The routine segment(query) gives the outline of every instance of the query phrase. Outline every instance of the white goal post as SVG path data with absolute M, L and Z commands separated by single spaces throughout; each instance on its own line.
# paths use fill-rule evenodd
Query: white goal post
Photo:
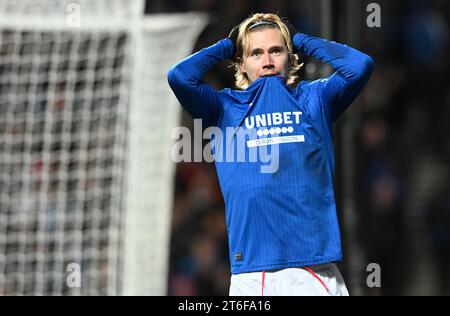
M 167 84 L 166 74 L 169 68 L 190 53 L 197 37 L 208 21 L 206 15 L 195 13 L 144 16 L 144 1 L 138 0 L 1 0 L 0 5 L 0 295 L 166 295 L 171 212 L 173 194 L 174 164 L 170 158 L 171 130 L 179 124 L 180 109 Z

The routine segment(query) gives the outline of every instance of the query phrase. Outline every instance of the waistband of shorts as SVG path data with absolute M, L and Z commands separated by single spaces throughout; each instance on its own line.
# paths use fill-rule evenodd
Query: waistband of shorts
M 323 264 L 320 264 L 316 265 L 292 267 L 280 268 L 269 270 L 264 271 L 267 273 L 271 273 L 278 272 L 283 270 L 292 269 L 300 269 L 309 268 L 316 272 L 316 271 L 320 271 L 327 270 L 335 266 L 335 264 L 333 263 L 327 263 Z

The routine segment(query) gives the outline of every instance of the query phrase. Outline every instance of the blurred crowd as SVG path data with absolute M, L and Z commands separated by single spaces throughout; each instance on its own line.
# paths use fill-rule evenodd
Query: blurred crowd
M 357 117 L 356 142 L 354 143 L 356 204 L 359 217 L 358 231 L 367 261 L 379 263 L 382 270 L 382 288 L 366 291 L 370 295 L 434 294 L 450 295 L 450 178 L 450 120 L 449 41 L 450 3 L 445 0 L 384 1 L 354 1 L 363 11 L 360 27 L 359 49 L 371 55 L 375 61 L 374 73 L 358 102 Z M 230 278 L 224 206 L 213 163 L 182 163 L 177 166 L 176 187 L 173 214 L 169 288 L 168 295 L 227 295 Z M 227 36 L 230 29 L 253 12 L 273 12 L 289 18 L 300 31 L 320 37 L 319 1 L 307 0 L 226 1 L 212 0 L 152 0 L 147 3 L 146 13 L 201 11 L 211 13 L 211 22 L 196 42 L 195 51 L 208 46 Z M 217 89 L 233 86 L 233 73 L 224 62 L 208 74 L 204 80 Z M 366 7 L 369 2 L 375 2 L 381 5 L 382 27 L 370 28 L 365 24 Z M 342 18 L 339 14 L 348 1 L 333 1 L 332 18 L 338 20 Z M 333 29 L 331 40 L 342 41 L 342 30 Z M 181 124 L 190 127 L 192 120 L 185 112 Z M 340 160 L 336 156 L 338 169 Z

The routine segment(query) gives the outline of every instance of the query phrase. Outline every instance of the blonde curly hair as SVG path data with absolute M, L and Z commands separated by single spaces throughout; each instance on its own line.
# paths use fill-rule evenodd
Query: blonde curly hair
M 235 70 L 235 85 L 242 90 L 246 89 L 251 83 L 246 73 L 241 71 L 239 66 L 242 64 L 244 52 L 248 51 L 250 47 L 250 43 L 249 36 L 250 32 L 267 28 L 278 28 L 281 32 L 281 34 L 284 39 L 288 52 L 288 71 L 286 83 L 289 85 L 294 83 L 297 77 L 296 72 L 300 69 L 303 64 L 300 65 L 298 56 L 293 51 L 293 44 L 291 41 L 291 36 L 287 27 L 278 15 L 269 13 L 256 13 L 242 22 L 239 27 L 239 31 L 237 39 L 236 60 L 231 65 Z M 273 24 L 265 24 L 259 25 L 254 28 L 250 27 L 259 22 L 269 22 Z

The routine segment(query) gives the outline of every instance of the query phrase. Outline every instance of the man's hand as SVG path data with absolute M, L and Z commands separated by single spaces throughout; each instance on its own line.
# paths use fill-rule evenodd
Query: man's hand
M 233 43 L 233 54 L 231 59 L 234 61 L 238 60 L 237 59 L 236 53 L 237 55 L 237 39 L 238 37 L 240 24 L 233 27 L 233 28 L 228 36 L 228 37 Z
M 282 18 L 282 22 L 285 24 L 288 29 L 290 34 L 290 38 L 292 43 L 292 46 L 294 46 L 293 43 L 293 38 L 295 34 L 299 33 L 299 32 L 295 27 L 295 26 L 291 24 L 289 20 L 286 18 Z

